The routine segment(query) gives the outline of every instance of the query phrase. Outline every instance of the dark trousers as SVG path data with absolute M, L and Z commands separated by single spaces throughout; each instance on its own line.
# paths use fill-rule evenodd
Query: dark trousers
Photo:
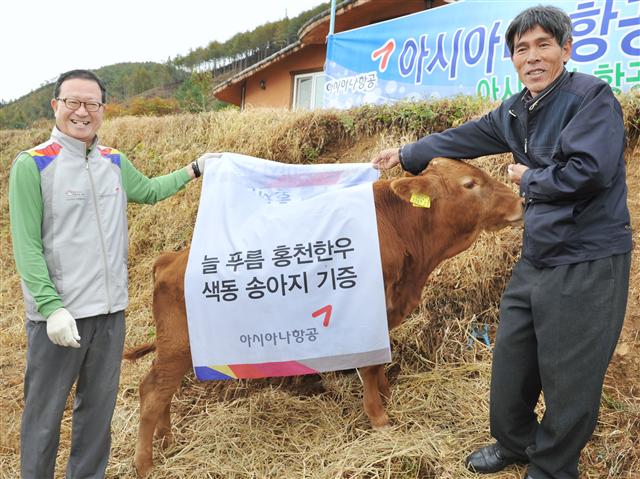
M 124 343 L 125 330 L 124 311 L 77 320 L 81 348 L 62 347 L 51 343 L 46 332 L 46 322 L 27 321 L 27 361 L 24 390 L 25 402 L 21 428 L 21 478 L 26 479 L 53 479 L 58 447 L 61 423 L 66 401 L 72 386 L 76 382 L 76 392 L 73 410 L 71 450 L 66 475 L 67 479 L 99 479 L 104 477 L 110 451 L 110 427 L 118 390 L 121 360 Z
M 530 463 L 529 474 L 535 479 L 577 479 L 580 453 L 596 426 L 604 377 L 622 328 L 627 301 L 631 252 L 593 261 L 540 269 L 523 259 L 516 265 L 501 302 L 499 327 L 494 350 L 490 406 L 491 433 L 506 449 Z M 545 411 L 539 423 L 534 410 L 541 392 L 544 396 Z

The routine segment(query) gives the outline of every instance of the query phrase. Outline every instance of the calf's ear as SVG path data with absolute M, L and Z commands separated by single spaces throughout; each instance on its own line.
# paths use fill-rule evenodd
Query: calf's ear
M 434 199 L 443 196 L 443 187 L 442 182 L 437 175 L 431 174 L 428 171 L 419 176 L 404 178 L 400 178 L 392 181 L 390 185 L 393 192 L 405 201 L 414 203 L 416 197 L 428 197 Z

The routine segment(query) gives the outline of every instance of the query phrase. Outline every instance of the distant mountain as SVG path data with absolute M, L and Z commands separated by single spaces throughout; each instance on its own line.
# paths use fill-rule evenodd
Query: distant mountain
M 149 62 L 142 63 L 121 63 L 99 68 L 95 72 L 103 81 L 107 90 L 108 101 L 122 102 L 141 93 L 154 89 L 160 97 L 172 96 L 178 86 L 190 75 L 186 72 L 172 65 Z M 54 83 L 50 83 L 16 100 L 0 106 L 0 129 L 6 129 L 25 128 L 40 119 L 53 119 L 53 113 L 50 105 L 50 101 L 54 94 Z M 172 89 L 166 86 L 174 86 Z
M 205 47 L 200 47 L 183 56 L 178 55 L 164 64 L 150 62 L 138 63 L 121 63 L 99 68 L 94 72 L 104 81 L 108 94 L 108 101 L 111 105 L 107 112 L 108 116 L 133 115 L 159 115 L 181 111 L 193 112 L 214 110 L 227 105 L 213 98 L 211 92 L 216 82 L 234 73 L 236 64 L 246 69 L 248 60 L 258 60 L 296 41 L 299 29 L 311 19 L 327 11 L 330 3 L 325 1 L 291 19 L 287 18 L 261 25 L 251 31 L 238 33 L 224 43 L 214 41 Z M 40 119 L 53 120 L 53 113 L 50 105 L 54 83 L 43 86 L 16 100 L 0 105 L 0 129 L 20 129 L 29 127 Z

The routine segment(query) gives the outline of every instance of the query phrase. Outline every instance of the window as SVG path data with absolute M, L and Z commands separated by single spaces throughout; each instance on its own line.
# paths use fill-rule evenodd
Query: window
M 322 108 L 323 104 L 325 77 L 324 72 L 316 72 L 312 73 L 302 74 L 294 76 L 293 110 L 303 109 L 311 109 Z

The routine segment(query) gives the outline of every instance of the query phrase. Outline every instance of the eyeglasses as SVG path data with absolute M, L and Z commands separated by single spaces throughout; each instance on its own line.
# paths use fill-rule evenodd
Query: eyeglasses
M 97 112 L 105 104 L 100 102 L 90 101 L 80 101 L 76 99 L 68 98 L 56 98 L 56 100 L 64 102 L 65 106 L 69 109 L 73 111 L 79 109 L 81 105 L 84 105 L 86 110 L 89 112 Z

